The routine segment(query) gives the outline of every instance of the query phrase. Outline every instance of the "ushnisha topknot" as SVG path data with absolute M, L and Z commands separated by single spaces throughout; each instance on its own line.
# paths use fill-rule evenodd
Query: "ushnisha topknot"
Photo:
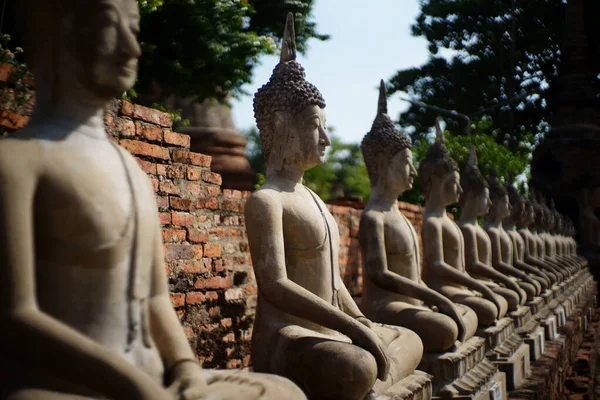
M 460 184 L 464 191 L 465 195 L 469 193 L 478 193 L 489 187 L 489 185 L 480 172 L 478 168 L 478 160 L 476 150 L 474 146 L 475 145 L 471 145 L 469 159 L 467 166 L 463 169 L 460 180 Z
M 287 17 L 279 64 L 275 67 L 268 83 L 259 88 L 255 94 L 253 103 L 254 107 L 254 113 L 261 139 L 265 159 L 269 161 L 273 140 L 273 133 L 272 119 L 274 114 L 279 111 L 287 111 L 293 116 L 308 106 L 315 105 L 324 108 L 325 102 L 319 90 L 313 85 L 305 80 L 304 68 L 296 60 L 296 49 L 293 14 L 289 12 Z
M 425 191 L 426 197 L 430 187 L 433 176 L 442 176 L 449 173 L 458 172 L 458 167 L 456 163 L 451 157 L 444 143 L 444 136 L 440 126 L 440 116 L 436 120 L 436 141 L 429 147 L 425 157 L 420 163 L 419 168 L 419 174 Z
M 509 174 L 506 188 L 509 196 L 509 200 L 512 207 L 512 214 L 516 216 L 517 215 L 521 214 L 520 216 L 522 219 L 522 214 L 526 208 L 526 200 L 525 198 L 514 185 L 513 178 L 512 174 Z
M 371 129 L 364 137 L 361 143 L 361 148 L 371 183 L 376 184 L 378 177 L 377 158 L 381 153 L 389 159 L 393 157 L 399 152 L 405 149 L 411 149 L 412 145 L 408 137 L 397 129 L 387 113 L 387 101 L 385 83 L 381 80 L 380 85 L 377 114 L 372 125 Z
M 506 187 L 504 187 L 499 179 L 497 171 L 495 167 L 492 167 L 489 174 L 488 181 L 490 193 L 490 198 L 493 203 L 507 195 Z

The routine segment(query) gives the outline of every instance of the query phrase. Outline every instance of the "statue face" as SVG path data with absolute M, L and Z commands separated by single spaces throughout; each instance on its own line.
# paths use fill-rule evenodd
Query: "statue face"
M 305 170 L 314 167 L 323 163 L 326 149 L 331 143 L 326 131 L 326 118 L 324 110 L 315 104 L 307 107 L 295 116 L 289 129 L 288 142 L 285 150 L 293 153 L 291 154 L 286 154 L 286 161 L 290 161 L 294 160 L 302 165 Z
M 477 194 L 475 199 L 476 215 L 481 216 L 479 215 L 484 215 L 488 213 L 491 205 L 491 201 L 489 195 L 489 189 L 485 188 Z
M 460 177 L 458 172 L 454 170 L 454 172 L 446 174 L 442 182 L 441 189 L 441 193 L 442 199 L 444 204 L 448 205 L 452 204 L 457 203 L 463 191 L 460 185 Z
M 84 11 L 80 8 L 69 16 L 70 33 L 66 48 L 73 62 L 74 73 L 82 86 L 91 92 L 102 97 L 114 97 L 131 88 L 135 82 L 137 74 L 137 61 L 141 54 L 141 50 L 137 42 L 140 19 L 138 7 L 135 0 L 98 0 L 87 2 Z
M 517 201 L 512 208 L 512 213 L 511 211 L 510 218 L 514 221 L 520 221 L 524 216 L 525 210 L 525 206 L 524 202 L 520 201 Z
M 511 212 L 512 208 L 510 204 L 509 198 L 508 195 L 504 195 L 504 196 L 496 201 L 494 205 L 495 211 L 498 217 L 502 218 L 503 219 L 509 216 Z
M 417 172 L 413 164 L 413 155 L 411 149 L 404 149 L 397 153 L 390 161 L 388 165 L 387 175 L 387 179 L 402 192 L 411 189 L 415 178 L 417 176 Z

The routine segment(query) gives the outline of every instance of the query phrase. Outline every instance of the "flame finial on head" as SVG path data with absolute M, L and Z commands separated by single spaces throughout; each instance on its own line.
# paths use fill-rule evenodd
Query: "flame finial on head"
M 479 166 L 478 165 L 478 159 L 476 149 L 474 145 L 472 143 L 470 147 L 470 152 L 469 156 L 468 165 L 475 167 Z
M 443 144 L 444 144 L 444 134 L 440 124 L 442 120 L 442 119 L 439 115 L 436 119 L 435 123 L 436 135 L 436 143 Z
M 387 99 L 386 92 L 385 83 L 383 79 L 382 78 L 380 82 L 379 95 L 377 113 L 378 114 L 387 114 Z
M 295 33 L 293 13 L 289 12 L 288 11 L 285 27 L 282 45 L 280 57 L 280 62 L 285 62 L 289 61 L 296 60 L 296 50 Z

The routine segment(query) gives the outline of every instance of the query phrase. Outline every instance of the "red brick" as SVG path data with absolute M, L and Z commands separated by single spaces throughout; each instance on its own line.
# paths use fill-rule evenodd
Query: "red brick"
M 163 242 L 182 242 L 186 240 L 186 231 L 182 229 L 164 229 L 162 230 Z
M 226 364 L 226 368 L 229 369 L 238 369 L 242 364 L 241 360 L 237 359 L 232 359 L 234 360 L 229 360 Z M 232 340 L 235 341 L 235 338 Z
M 188 164 L 190 163 L 190 152 L 186 150 L 174 149 L 171 152 L 172 156 L 172 160 L 177 163 Z
M 168 181 L 164 181 L 159 183 L 159 191 L 165 193 L 173 195 L 179 195 L 180 193 L 180 188 L 173 183 Z
M 232 325 L 232 319 L 230 318 L 222 318 L 220 322 L 221 326 L 225 328 L 230 328 Z
M 165 177 L 166 175 L 167 165 L 163 164 L 157 164 L 157 175 Z
M 186 294 L 185 299 L 186 303 L 190 305 L 203 303 L 206 299 L 205 295 L 203 293 L 199 292 L 191 292 Z
M 207 195 L 212 197 L 216 197 L 222 194 L 221 188 L 217 186 L 206 186 L 205 189 L 205 191 Z
M 204 247 L 204 256 L 209 258 L 216 257 L 221 257 L 222 255 L 222 249 L 221 245 L 217 244 L 205 244 Z
M 207 232 L 196 229 L 191 228 L 187 228 L 188 237 L 188 241 L 192 243 L 207 243 L 209 238 L 209 236 Z
M 104 119 L 105 127 L 108 133 L 114 136 L 119 137 L 133 137 L 135 134 L 135 127 L 134 122 L 128 119 L 119 117 L 114 117 L 107 113 Z
M 202 186 L 199 184 L 190 182 L 186 182 L 185 186 L 187 191 L 192 195 L 197 196 L 199 196 L 202 191 Z
M 16 69 L 13 65 L 6 63 L 2 62 L 1 64 L 0 62 L 0 82 L 8 82 L 12 74 Z
M 207 155 L 202 154 L 193 152 L 189 152 L 189 162 L 193 165 L 195 165 L 205 167 L 210 167 L 212 159 L 212 157 Z
M 213 172 L 207 171 L 202 171 L 201 177 L 202 176 L 203 181 L 217 185 L 221 185 L 222 184 L 222 180 L 221 175 Z
M 226 189 L 223 190 L 223 195 L 226 197 L 234 199 L 238 199 L 241 200 L 242 198 L 242 192 L 238 190 Z
M 187 244 L 165 244 L 165 258 L 168 260 L 174 260 L 181 259 L 186 260 L 194 258 L 196 250 L 194 246 Z
M 205 295 L 207 300 L 217 301 L 219 298 L 218 293 L 209 291 L 210 292 L 206 292 Z
M 232 283 L 231 277 L 214 277 L 210 278 L 201 278 L 197 279 L 194 285 L 194 288 L 199 289 L 227 289 L 231 287 Z
M 219 306 L 215 306 L 210 308 L 209 308 L 208 312 L 210 317 L 213 318 L 219 318 L 221 315 L 221 310 Z
M 193 207 L 193 204 L 191 199 L 185 199 L 177 197 L 172 197 L 171 195 L 170 200 L 170 204 L 172 209 L 182 211 L 191 211 Z
M 185 305 L 185 295 L 181 293 L 171 293 L 171 300 L 173 307 L 177 308 Z
M 171 213 L 172 219 L 172 224 L 178 226 L 190 226 L 194 224 L 194 216 L 188 213 L 180 212 L 173 212 Z
M 189 340 L 193 339 L 195 336 L 195 334 L 192 326 L 186 325 L 184 325 L 183 328 L 187 338 Z
M 30 117 L 12 112 L 13 111 L 4 110 L 0 112 L 0 126 L 10 131 L 14 131 L 22 128 L 26 126 L 29 121 Z
M 228 199 L 223 199 L 221 208 L 226 211 L 239 212 L 239 205 L 237 201 Z
M 160 224 L 164 225 L 168 225 L 171 224 L 171 213 L 167 212 L 162 212 L 160 213 L 159 214 L 159 220 Z
M 152 125 L 144 124 L 139 121 L 135 121 L 135 131 L 137 135 L 149 141 L 160 142 L 163 140 L 163 132 L 161 128 Z
M 230 332 L 222 338 L 222 341 L 226 343 L 231 343 L 235 342 L 235 334 L 232 332 Z M 237 367 L 241 364 L 240 360 L 230 360 L 229 362 L 228 360 L 228 365 L 231 365 L 235 367 L 233 368 Z
M 255 295 L 258 293 L 257 286 L 255 285 L 251 285 L 244 288 L 244 290 L 245 294 L 250 295 Z
M 155 145 L 136 140 L 124 139 L 118 141 L 120 145 L 133 154 L 168 160 L 170 157 L 168 149 Z
M 157 200 L 157 204 L 160 209 L 164 209 L 169 208 L 169 201 L 168 196 L 156 196 Z
M 174 179 L 184 179 L 186 176 L 186 166 L 169 165 L 164 169 L 166 169 L 165 174 L 167 178 Z
M 187 170 L 187 179 L 191 181 L 197 181 L 201 179 L 202 177 L 202 169 L 200 168 L 192 167 L 188 167 Z
M 156 175 L 157 171 L 156 166 L 156 164 L 145 160 L 140 159 L 136 157 L 136 159 L 143 171 L 149 174 Z
M 184 272 L 192 274 L 198 274 L 202 273 L 209 272 L 209 269 L 206 264 L 205 261 L 201 260 L 188 260 L 190 261 L 180 262 L 180 266 L 181 266 Z
M 220 207 L 219 206 L 217 199 L 213 198 L 205 199 L 207 198 L 198 198 L 197 201 L 196 207 L 199 209 L 204 209 L 202 208 L 216 210 Z
M 244 299 L 244 291 L 240 288 L 233 288 L 225 291 L 225 300 L 228 302 L 233 302 L 240 301 Z
M 164 130 L 164 139 L 165 143 L 177 146 L 189 148 L 190 144 L 190 137 L 189 135 L 173 132 L 169 130 Z
M 151 123 L 165 127 L 171 127 L 173 122 L 172 117 L 168 114 L 155 109 L 153 109 L 135 104 L 126 101 L 122 101 L 121 114 L 129 116 L 135 119 L 139 119 Z

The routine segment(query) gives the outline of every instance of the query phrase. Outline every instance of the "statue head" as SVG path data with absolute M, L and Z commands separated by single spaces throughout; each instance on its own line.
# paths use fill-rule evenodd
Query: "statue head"
M 460 198 L 460 204 L 463 209 L 470 206 L 474 207 L 474 214 L 478 216 L 487 214 L 491 203 L 489 196 L 489 186 L 488 184 L 479 171 L 477 155 L 475 147 L 471 145 L 469 160 L 467 165 L 462 171 L 460 179 L 460 184 L 464 192 L 463 193 Z
M 426 201 L 434 195 L 438 195 L 443 204 L 448 205 L 458 202 L 462 191 L 460 184 L 460 178 L 457 164 L 451 157 L 444 143 L 444 136 L 439 124 L 440 118 L 436 119 L 436 142 L 429 147 L 425 157 L 420 163 L 419 168 L 419 174 L 424 190 L 424 196 Z
M 381 79 L 377 113 L 370 131 L 364 137 L 361 143 L 361 148 L 372 188 L 380 184 L 388 186 L 393 185 L 400 193 L 411 188 L 416 173 L 412 158 L 412 146 L 408 137 L 398 130 L 387 113 L 387 101 L 384 81 Z
M 492 204 L 490 213 L 492 213 L 501 220 L 510 215 L 511 211 L 511 206 L 506 189 L 502 184 L 499 178 L 495 167 L 492 167 L 488 179 L 490 193 L 490 197 Z
M 259 88 L 254 97 L 254 113 L 261 139 L 263 151 L 267 165 L 277 171 L 281 170 L 284 164 L 300 163 L 306 170 L 323 163 L 325 149 L 330 143 L 325 130 L 325 115 L 324 111 L 325 103 L 321 94 L 315 86 L 305 80 L 304 68 L 296 61 L 296 48 L 293 17 L 292 13 L 288 13 L 281 52 L 280 61 L 274 69 L 269 82 Z
M 139 30 L 140 16 L 136 0 L 22 0 L 22 12 L 24 19 L 24 41 L 26 60 L 36 79 L 37 100 L 44 105 L 52 105 L 64 92 L 81 97 L 75 100 L 91 102 L 98 101 L 105 102 L 131 88 L 135 82 L 137 74 L 137 61 L 142 53 L 136 38 Z
M 543 208 L 539 201 L 537 193 L 533 187 L 532 187 L 530 191 L 531 200 L 534 213 L 534 218 L 533 225 L 537 230 L 545 229 L 545 216 Z
M 508 183 L 507 188 L 509 199 L 512 210 L 510 214 L 507 218 L 507 222 L 515 224 L 520 223 L 524 219 L 526 211 L 526 200 L 522 194 L 517 189 L 513 184 L 512 175 L 509 175 Z

